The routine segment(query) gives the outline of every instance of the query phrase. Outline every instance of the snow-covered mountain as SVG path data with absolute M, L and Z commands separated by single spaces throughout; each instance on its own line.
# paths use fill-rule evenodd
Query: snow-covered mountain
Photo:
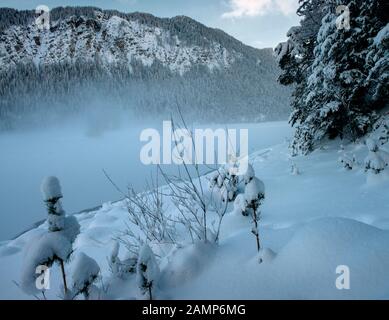
M 286 118 L 288 111 L 289 90 L 281 87 L 276 81 L 279 71 L 270 49 L 260 50 L 247 46 L 220 30 L 209 28 L 187 17 L 159 18 L 143 13 L 126 14 L 115 11 L 103 11 L 96 8 L 55 8 L 50 13 L 50 29 L 42 29 L 37 25 L 35 12 L 0 9 L 0 62 L 2 105 L 1 117 L 14 119 L 20 110 L 35 112 L 42 107 L 42 98 L 52 109 L 59 105 L 71 105 L 75 109 L 91 100 L 88 95 L 115 99 L 108 104 L 128 107 L 130 96 L 132 109 L 151 112 L 170 111 L 178 101 L 182 109 L 195 110 L 197 115 L 206 110 L 206 118 L 218 119 L 223 115 L 239 110 L 238 118 L 259 119 L 264 117 L 273 118 Z
M 73 16 L 52 22 L 50 30 L 43 30 L 35 23 L 24 25 L 15 25 L 4 31 L 1 36 L 0 53 L 0 70 L 5 70 L 12 65 L 33 61 L 38 65 L 65 62 L 73 63 L 78 60 L 93 62 L 97 59 L 104 65 L 108 67 L 113 64 L 130 66 L 133 60 L 139 61 L 145 66 L 150 66 L 154 63 L 158 62 L 172 71 L 182 74 L 195 65 L 204 65 L 210 69 L 217 68 L 227 68 L 235 61 L 242 58 L 243 54 L 234 48 L 226 48 L 210 31 L 208 36 L 205 40 L 207 46 L 194 44 L 184 40 L 182 35 L 178 36 L 162 26 L 154 26 L 132 18 L 123 18 L 116 15 L 91 18 L 73 15 Z M 171 22 L 180 25 L 185 25 L 196 22 L 186 17 L 173 18 Z

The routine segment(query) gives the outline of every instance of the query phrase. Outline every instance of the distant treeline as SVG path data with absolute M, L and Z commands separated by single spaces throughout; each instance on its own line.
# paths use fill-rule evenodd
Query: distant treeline
M 131 70 L 126 66 L 115 66 L 108 70 L 97 62 L 87 64 L 82 61 L 71 64 L 67 63 L 37 66 L 33 64 L 19 64 L 4 73 L 0 79 L 0 117 L 3 129 L 11 129 L 28 118 L 42 124 L 49 114 L 60 118 L 80 112 L 93 112 L 95 107 L 105 106 L 108 117 L 110 111 L 128 111 L 135 117 L 165 117 L 176 112 L 178 107 L 189 118 L 201 121 L 256 121 L 264 117 L 268 120 L 286 119 L 289 113 L 288 90 L 277 91 L 274 85 L 274 79 L 259 76 L 262 68 L 258 66 L 257 73 L 252 71 L 252 65 L 237 63 L 227 69 L 210 71 L 205 66 L 193 68 L 182 76 L 172 72 L 167 68 L 156 62 L 150 67 L 145 68 L 142 63 L 135 60 L 131 66 Z

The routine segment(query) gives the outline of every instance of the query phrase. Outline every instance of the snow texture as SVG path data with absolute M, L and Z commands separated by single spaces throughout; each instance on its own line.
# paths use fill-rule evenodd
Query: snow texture
M 368 155 L 365 160 L 365 170 L 371 172 L 375 174 L 378 174 L 382 172 L 389 164 L 389 153 L 379 148 L 375 140 L 374 140 L 370 138 L 366 140 L 366 145 L 369 151 Z
M 238 194 L 234 202 L 234 211 L 237 215 L 238 214 L 246 215 L 246 208 L 247 208 L 244 194 Z
M 63 230 L 65 226 L 65 213 L 62 209 L 60 201 L 58 201 L 54 206 L 53 210 L 54 209 L 56 213 L 49 213 L 47 219 L 50 231 L 55 232 Z
M 251 180 L 254 176 L 255 178 L 255 171 L 252 165 L 250 164 L 248 164 L 247 170 L 243 177 L 243 179 L 246 185 L 247 184 L 251 181 Z
M 374 44 L 377 46 L 382 44 L 383 42 L 388 40 L 389 38 L 389 22 L 377 35 L 374 39 Z
M 81 252 L 76 255 L 73 263 L 72 282 L 73 291 L 82 293 L 89 290 L 89 288 L 94 282 L 98 276 L 100 272 L 100 268 L 96 261 L 82 252 Z
M 372 152 L 376 152 L 378 151 L 378 147 L 376 141 L 375 142 L 372 138 L 366 140 L 366 145 L 369 151 Z
M 251 179 L 251 181 L 246 185 L 245 189 L 245 193 L 244 196 L 247 203 L 251 203 L 251 202 L 263 199 L 265 196 L 265 188 L 264 183 L 260 180 L 255 177 Z
M 75 241 L 80 232 L 80 225 L 76 217 L 74 216 L 66 216 L 64 219 L 64 228 L 59 232 L 62 234 L 72 243 Z
M 340 141 L 331 141 L 322 148 L 307 156 L 295 156 L 292 161 L 305 173 L 297 177 L 291 176 L 288 142 L 281 142 L 254 152 L 250 155 L 250 162 L 266 184 L 266 200 L 261 207 L 261 218 L 260 233 L 262 249 L 258 254 L 249 231 L 251 220 L 229 210 L 223 220 L 218 244 L 199 242 L 176 245 L 150 243 L 157 256 L 159 272 L 156 298 L 170 299 L 389 299 L 389 247 L 389 221 L 387 213 L 387 194 L 389 179 L 384 174 L 376 175 L 383 178 L 375 185 L 367 184 L 363 166 L 357 165 L 352 171 L 339 169 L 339 152 L 355 156 L 356 164 L 362 163 L 369 150 L 363 142 L 340 146 Z M 103 299 L 117 299 L 146 298 L 144 290 L 140 296 L 136 274 L 130 274 L 122 278 L 112 277 L 107 260 L 111 253 L 112 236 L 127 230 L 128 213 L 125 201 L 107 203 L 100 208 L 77 215 L 82 231 L 75 241 L 74 248 L 77 252 L 85 252 L 100 264 L 104 287 L 99 293 Z M 34 244 L 47 233 L 47 224 L 43 224 L 10 241 L 0 244 L 0 297 L 6 299 L 33 299 L 11 284 L 9 279 L 17 279 L 20 268 L 26 269 L 27 264 L 23 262 L 22 249 L 31 254 L 38 249 L 31 250 L 28 246 Z M 336 286 L 337 267 L 342 265 L 349 267 L 351 275 L 351 290 L 338 290 Z M 49 299 L 57 299 L 61 283 L 60 272 L 52 272 L 51 290 L 44 292 Z M 34 290 L 35 264 L 40 262 L 39 256 L 31 266 L 26 277 Z M 168 197 L 164 197 L 166 205 L 172 208 L 171 217 L 180 217 Z M 177 231 L 182 239 L 189 239 L 186 229 L 182 228 Z M 96 283 L 97 288 L 91 287 L 94 297 L 98 297 L 100 284 Z M 152 256 L 151 249 L 141 253 L 143 259 Z M 209 211 L 210 227 L 217 214 Z M 269 136 L 280 128 L 268 126 Z M 387 150 L 387 143 L 380 146 L 380 151 Z M 129 226 L 136 232 L 136 226 Z
M 24 292 L 30 295 L 39 293 L 36 287 L 36 281 L 37 277 L 36 270 L 37 266 L 44 265 L 50 267 L 56 260 L 60 259 L 66 261 L 71 253 L 72 251 L 72 245 L 67 238 L 60 233 L 56 232 L 49 232 L 32 239 L 31 240 L 30 244 L 26 247 L 24 259 L 22 268 L 21 283 L 20 285 Z

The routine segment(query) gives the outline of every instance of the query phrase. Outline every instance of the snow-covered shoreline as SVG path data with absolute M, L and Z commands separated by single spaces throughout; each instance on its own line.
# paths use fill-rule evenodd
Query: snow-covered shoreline
M 257 175 L 266 184 L 266 199 L 262 207 L 262 218 L 259 225 L 259 232 L 264 248 L 270 249 L 275 255 L 268 255 L 262 264 L 258 264 L 254 237 L 250 232 L 251 227 L 250 218 L 233 213 L 232 203 L 222 224 L 219 245 L 186 244 L 182 247 L 165 247 L 160 259 L 161 276 L 157 294 L 157 299 L 387 299 L 389 295 L 389 275 L 386 271 L 389 267 L 389 221 L 387 199 L 389 180 L 384 177 L 372 184 L 363 168 L 363 161 L 369 151 L 363 144 L 341 147 L 339 141 L 330 143 L 306 157 L 290 158 L 286 142 L 253 152 L 250 158 Z M 124 280 L 112 277 L 107 261 L 113 242 L 113 238 L 125 230 L 128 217 L 126 202 L 105 203 L 98 211 L 87 212 L 77 216 L 82 231 L 74 243 L 75 253 L 84 252 L 98 262 L 102 276 L 102 286 L 108 287 L 103 298 L 110 299 L 129 299 L 140 298 L 135 277 L 131 275 Z M 2 289 L 0 295 L 1 299 L 30 299 L 11 280 L 19 281 L 23 249 L 33 236 L 44 232 L 46 223 L 3 245 L 0 250 L 0 280 Z M 340 290 L 336 288 L 337 267 L 343 265 L 349 266 L 351 278 L 350 290 Z M 339 155 L 345 152 L 354 154 L 359 164 L 351 171 L 344 169 L 338 161 Z M 52 291 L 47 291 L 48 299 L 57 299 L 56 291 L 60 284 L 58 273 L 53 270 Z M 126 253 L 125 247 L 121 247 L 119 257 L 124 260 Z M 291 171 L 292 162 L 300 174 Z M 169 211 L 175 207 L 168 203 Z

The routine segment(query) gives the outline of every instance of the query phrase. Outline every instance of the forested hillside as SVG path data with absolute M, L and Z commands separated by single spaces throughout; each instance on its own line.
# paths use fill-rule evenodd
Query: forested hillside
M 55 8 L 50 13 L 50 30 L 42 30 L 36 25 L 34 12 L 1 9 L 0 44 L 0 91 L 1 97 L 0 114 L 3 129 L 11 129 L 21 122 L 31 121 L 37 123 L 52 122 L 80 112 L 90 112 L 95 110 L 126 111 L 131 118 L 150 116 L 154 118 L 160 116 L 165 118 L 179 106 L 188 118 L 211 121 L 241 121 L 285 119 L 289 112 L 289 90 L 277 84 L 279 69 L 270 49 L 259 50 L 247 46 L 219 30 L 209 28 L 187 17 L 181 16 L 170 19 L 160 19 L 148 14 L 138 13 L 127 14 L 87 7 L 83 8 Z

